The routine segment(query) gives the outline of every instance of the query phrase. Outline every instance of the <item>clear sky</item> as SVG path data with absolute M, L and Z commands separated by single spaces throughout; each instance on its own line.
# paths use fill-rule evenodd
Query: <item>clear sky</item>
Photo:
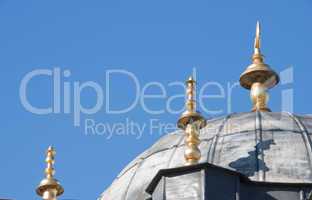
M 177 81 L 184 81 L 195 67 L 197 73 L 198 89 L 208 82 L 213 83 L 203 90 L 203 94 L 218 95 L 213 98 L 204 99 L 199 109 L 208 118 L 234 112 L 245 112 L 251 109 L 248 91 L 239 87 L 233 89 L 229 107 L 228 86 L 238 81 L 240 74 L 250 62 L 256 19 L 262 22 L 262 51 L 266 58 L 266 62 L 279 72 L 286 70 L 286 81 L 271 91 L 270 108 L 274 111 L 281 111 L 282 91 L 294 91 L 294 112 L 302 114 L 312 113 L 311 75 L 312 31 L 312 3 L 308 0 L 218 1 L 152 0 L 95 0 L 91 1 L 69 0 L 30 0 L 24 1 L 0 0 L 0 66 L 1 72 L 0 87 L 1 91 L 0 162 L 0 197 L 6 198 L 34 200 L 38 198 L 34 191 L 39 181 L 43 178 L 45 151 L 50 144 L 54 145 L 57 151 L 56 162 L 56 176 L 64 186 L 65 192 L 61 199 L 72 199 L 87 200 L 96 199 L 110 184 L 126 164 L 151 145 L 167 131 L 159 128 L 161 123 L 175 124 L 179 114 L 171 112 L 183 107 L 183 89 Z M 37 114 L 27 107 L 21 98 L 20 89 L 30 72 L 36 73 L 43 72 L 47 74 L 34 76 L 26 85 L 26 99 L 32 106 L 40 108 L 52 108 L 52 113 L 45 109 L 48 114 Z M 53 77 L 48 74 L 61 70 L 60 95 L 53 93 Z M 131 122 L 145 128 L 141 130 L 122 131 L 122 126 Z M 86 122 L 96 125 L 98 129 L 94 134 L 91 128 L 86 130 Z M 126 108 L 130 110 L 117 114 L 110 112 Z M 79 99 L 85 109 L 74 107 Z M 141 98 L 144 94 L 159 95 L 148 98 Z M 68 96 L 64 95 L 64 85 L 69 88 Z M 180 98 L 173 99 L 169 98 L 180 93 Z M 156 127 L 151 131 L 151 118 Z M 99 109 L 91 110 L 97 102 Z M 294 80 L 289 75 L 293 68 Z M 74 126 L 75 121 L 79 126 Z

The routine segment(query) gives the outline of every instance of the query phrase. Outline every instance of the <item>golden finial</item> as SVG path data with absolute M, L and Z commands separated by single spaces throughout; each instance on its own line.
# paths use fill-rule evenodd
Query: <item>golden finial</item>
M 269 65 L 265 64 L 263 56 L 260 51 L 261 43 L 261 33 L 260 24 L 257 20 L 255 39 L 254 48 L 254 53 L 252 57 L 252 63 L 242 74 L 240 78 L 240 82 L 241 86 L 251 91 L 251 98 L 253 105 L 252 111 L 271 111 L 267 106 L 268 98 L 269 100 L 268 90 L 278 84 L 279 80 L 279 76 L 275 71 L 271 69 Z
M 45 177 L 40 183 L 36 191 L 38 195 L 42 197 L 43 200 L 56 200 L 57 196 L 60 196 L 64 191 L 63 187 L 60 184 L 54 177 L 55 171 L 53 166 L 55 161 L 54 160 L 56 152 L 52 146 L 49 146 L 49 147 L 46 154 L 46 160 L 47 166 L 45 170 Z
M 196 83 L 193 77 L 191 75 L 188 80 L 186 82 L 186 101 L 185 106 L 186 110 L 185 111 L 179 119 L 177 123 L 177 126 L 182 129 L 185 130 L 186 137 L 185 141 L 186 145 L 185 153 L 184 154 L 186 162 L 186 165 L 196 164 L 200 159 L 201 155 L 198 145 L 200 144 L 199 135 L 199 130 L 205 126 L 206 122 L 205 120 L 196 109 L 195 92 Z

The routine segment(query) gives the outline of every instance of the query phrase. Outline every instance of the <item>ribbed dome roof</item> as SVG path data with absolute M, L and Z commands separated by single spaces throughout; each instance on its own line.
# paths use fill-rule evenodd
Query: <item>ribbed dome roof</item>
M 312 121 L 312 116 L 297 116 L 287 113 L 252 112 L 254 113 L 248 113 L 232 114 L 222 118 L 208 120 L 205 128 L 201 130 L 200 137 L 201 141 L 200 148 L 202 154 L 201 163 L 207 162 L 240 172 L 248 176 L 252 180 L 271 182 L 300 183 L 312 183 L 312 151 L 311 147 Z M 171 168 L 184 165 L 184 133 L 180 130 L 163 137 L 129 164 L 118 176 L 107 190 L 101 195 L 100 200 L 145 200 L 148 196 L 145 192 L 146 188 L 159 169 Z

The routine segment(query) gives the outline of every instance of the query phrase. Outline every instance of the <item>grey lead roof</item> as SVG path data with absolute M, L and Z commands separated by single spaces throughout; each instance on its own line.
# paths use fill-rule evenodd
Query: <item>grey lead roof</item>
M 260 181 L 290 183 L 312 183 L 312 146 L 311 142 L 312 126 L 312 116 L 298 116 L 288 113 L 253 112 L 249 113 L 232 114 L 222 118 L 207 120 L 207 126 L 201 130 L 200 137 L 201 141 L 200 148 L 202 155 L 200 163 L 206 162 L 230 169 L 244 174 L 252 180 Z M 158 171 L 160 169 L 172 168 L 184 165 L 184 135 L 182 131 L 177 131 L 164 136 L 148 149 L 126 166 L 113 182 L 109 188 L 103 192 L 99 200 L 145 200 L 148 196 L 145 191 L 147 186 Z

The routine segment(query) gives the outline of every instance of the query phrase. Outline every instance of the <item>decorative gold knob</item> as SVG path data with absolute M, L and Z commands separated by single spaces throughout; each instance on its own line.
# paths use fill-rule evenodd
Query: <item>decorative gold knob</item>
M 252 111 L 270 111 L 269 107 L 268 109 L 267 107 L 267 103 L 269 99 L 269 95 L 267 91 L 267 87 L 263 84 L 257 82 L 252 85 L 250 96 L 251 94 L 251 99 L 253 104 L 253 108 Z
M 185 141 L 186 147 L 184 155 L 185 156 L 186 164 L 187 165 L 197 164 L 201 157 L 201 153 L 199 148 L 198 145 L 200 144 L 199 133 L 199 129 L 198 125 L 195 124 L 197 123 L 191 123 L 193 124 L 188 124 L 185 131 L 186 137 Z

